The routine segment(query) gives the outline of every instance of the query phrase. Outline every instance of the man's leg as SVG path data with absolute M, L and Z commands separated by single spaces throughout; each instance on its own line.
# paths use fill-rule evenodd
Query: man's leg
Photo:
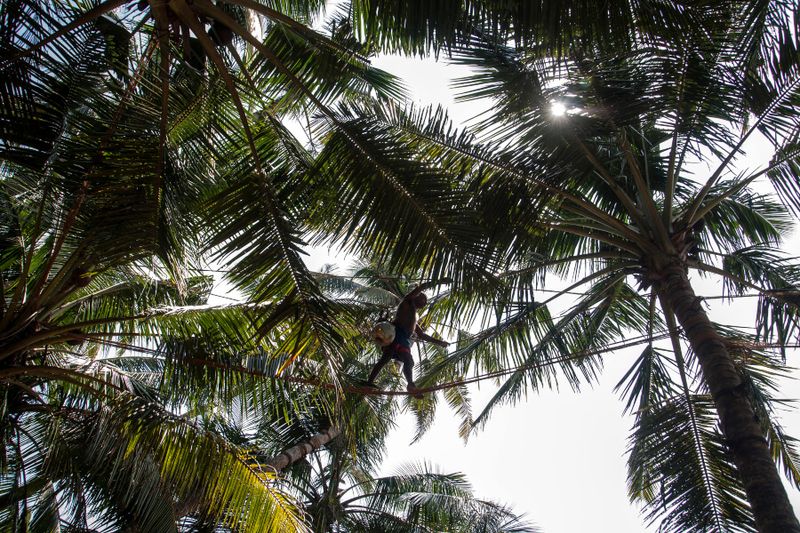
M 373 385 L 375 379 L 382 368 L 392 359 L 391 354 L 391 346 L 386 347 L 382 348 L 382 356 L 379 360 L 375 365 L 370 373 L 367 381 L 369 385 Z
M 408 352 L 399 352 L 399 360 L 402 362 L 403 366 L 402 370 L 405 377 L 408 385 L 414 386 L 413 375 L 413 370 L 414 362 L 411 354 L 409 350 Z
M 403 364 L 403 373 L 407 381 L 407 390 L 412 393 L 412 396 L 417 399 L 423 399 L 423 394 L 415 394 L 417 388 L 413 380 L 413 370 L 414 362 L 410 351 L 398 353 L 399 357 Z

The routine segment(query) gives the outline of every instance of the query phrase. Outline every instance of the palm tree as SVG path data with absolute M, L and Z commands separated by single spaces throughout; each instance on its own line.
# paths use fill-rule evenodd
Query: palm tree
M 525 386 L 546 385 L 558 365 L 573 384 L 593 377 L 600 365 L 596 352 L 633 329 L 641 333 L 647 347 L 623 386 L 638 411 L 631 453 L 631 495 L 645 502 L 651 520 L 662 514 L 668 530 L 748 529 L 754 526 L 763 531 L 799 531 L 774 463 L 781 462 L 794 485 L 799 481 L 793 442 L 772 418 L 772 374 L 783 366 L 780 357 L 757 351 L 758 343 L 776 343 L 782 350 L 798 332 L 798 263 L 782 256 L 777 247 L 798 207 L 797 147 L 798 45 L 790 25 L 798 18 L 797 5 L 741 2 L 685 6 L 638 3 L 632 12 L 620 4 L 602 20 L 617 29 L 628 29 L 615 44 L 591 29 L 591 10 L 555 30 L 487 3 L 475 3 L 497 17 L 441 17 L 438 2 L 404 33 L 398 20 L 411 15 L 381 8 L 364 19 L 395 32 L 383 44 L 418 51 L 437 45 L 432 36 L 455 45 L 467 34 L 471 41 L 457 48 L 456 60 L 477 70 L 460 84 L 465 99 L 494 98 L 493 106 L 476 128 L 493 141 L 482 144 L 451 127 L 441 111 L 407 112 L 390 107 L 342 110 L 341 122 L 353 124 L 381 150 L 388 146 L 412 161 L 396 165 L 424 180 L 425 172 L 452 174 L 449 187 L 431 183 L 442 196 L 441 208 L 452 207 L 473 217 L 472 231 L 486 230 L 486 240 L 506 255 L 505 288 L 493 302 L 484 295 L 457 290 L 441 321 L 457 325 L 455 318 L 491 301 L 495 320 L 490 328 L 464 341 L 462 349 L 434 365 L 430 379 L 466 373 L 472 363 L 489 372 L 506 369 L 509 376 L 488 408 L 473 421 L 479 424 L 499 401 L 518 398 Z M 719 277 L 731 298 L 752 290 L 760 296 L 755 336 L 713 324 L 694 291 L 688 271 Z M 563 295 L 587 285 L 582 298 L 560 318 L 548 312 L 554 297 L 533 299 L 547 272 L 574 277 Z M 373 179 L 374 170 L 362 162 L 345 158 L 332 139 L 320 155 L 321 167 L 336 171 L 331 180 Z M 733 172 L 745 142 L 758 131 L 775 147 L 772 161 L 763 168 Z M 364 213 L 364 224 L 376 217 L 365 197 L 351 193 L 321 216 L 338 221 L 347 213 Z M 749 186 L 764 177 L 774 185 L 776 194 L 757 193 Z M 669 350 L 660 348 L 651 341 L 664 332 L 675 340 Z M 475 195 L 466 207 L 449 200 L 463 190 Z M 519 31 L 517 47 L 510 46 L 507 30 Z M 576 42 L 552 39 L 576 31 Z M 553 115 L 555 101 L 565 113 Z
M 255 471 L 240 459 L 239 450 L 220 436 L 198 427 L 184 409 L 204 407 L 204 401 L 222 401 L 248 381 L 227 376 L 224 385 L 210 392 L 204 389 L 217 375 L 204 369 L 187 371 L 175 352 L 198 340 L 192 327 L 219 334 L 221 323 L 229 346 L 237 332 L 252 345 L 251 314 L 260 304 L 224 310 L 204 308 L 212 280 L 192 272 L 206 237 L 198 211 L 199 191 L 212 187 L 214 135 L 225 135 L 226 108 L 214 90 L 222 81 L 204 79 L 185 61 L 170 71 L 169 110 L 158 90 L 159 69 L 150 63 L 155 48 L 132 39 L 125 22 L 107 17 L 60 35 L 48 45 L 30 45 L 42 35 L 55 30 L 61 15 L 75 15 L 61 3 L 11 2 L 2 5 L 3 88 L 0 151 L 2 255 L 0 261 L 0 372 L 3 394 L 1 427 L 4 449 L 2 479 L 3 523 L 14 530 L 43 527 L 128 524 L 149 531 L 174 530 L 176 517 L 187 503 L 232 526 L 265 531 L 305 529 L 293 505 L 273 484 L 269 475 Z M 130 71 L 126 66 L 133 49 L 142 53 Z M 253 394 L 263 389 L 250 385 Z
M 305 466 L 312 472 L 304 474 L 296 484 L 296 490 L 308 500 L 308 508 L 315 520 L 315 531 L 370 532 L 409 532 L 448 531 L 470 533 L 533 533 L 537 530 L 507 508 L 496 503 L 476 498 L 463 475 L 456 473 L 445 474 L 426 464 L 406 465 L 396 475 L 377 477 L 359 469 L 333 452 L 334 458 L 327 464 Z
M 462 474 L 442 474 L 428 464 L 407 465 L 394 475 L 380 477 L 375 474 L 387 452 L 385 441 L 398 409 L 397 403 L 390 399 L 373 396 L 347 395 L 339 408 L 340 419 L 330 420 L 314 395 L 302 388 L 293 388 L 291 398 L 307 406 L 286 419 L 278 406 L 282 400 L 279 395 L 271 396 L 268 404 L 259 405 L 257 417 L 241 403 L 235 411 L 207 421 L 215 430 L 248 451 L 249 460 L 265 469 L 278 464 L 281 468 L 282 488 L 300 501 L 314 532 L 417 532 L 440 531 L 487 533 L 532 533 L 536 530 L 505 506 L 476 498 Z M 362 365 L 352 360 L 352 368 L 345 362 L 347 372 L 357 371 Z M 308 454 L 298 454 L 293 450 L 302 450 Z M 332 399 L 336 391 L 329 391 Z
M 370 67 L 365 55 L 373 51 L 355 41 L 347 17 L 334 16 L 329 25 L 329 36 L 307 27 L 325 2 L 287 2 L 278 11 L 269 4 L 250 0 L 232 0 L 220 3 L 175 1 L 146 3 L 129 0 L 110 0 L 87 10 L 81 5 L 19 1 L 4 12 L 9 21 L 8 52 L 1 68 L 11 73 L 20 67 L 55 52 L 77 35 L 104 30 L 118 47 L 113 50 L 131 62 L 131 69 L 119 66 L 135 82 L 137 72 L 150 71 L 149 88 L 157 106 L 158 137 L 154 156 L 158 161 L 153 178 L 157 191 L 167 182 L 161 177 L 168 148 L 183 141 L 173 120 L 210 120 L 207 139 L 215 145 L 210 154 L 196 153 L 200 160 L 216 159 L 215 185 L 202 193 L 213 195 L 206 224 L 212 229 L 209 244 L 230 267 L 229 277 L 240 290 L 250 286 L 260 277 L 269 281 L 257 294 L 261 301 L 283 298 L 294 289 L 320 342 L 327 346 L 328 356 L 335 360 L 335 329 L 327 326 L 333 320 L 302 261 L 304 239 L 316 237 L 304 221 L 314 209 L 307 193 L 317 173 L 303 147 L 287 128 L 286 119 L 299 120 L 312 129 L 311 117 L 317 112 L 325 128 L 340 129 L 332 105 L 371 98 L 390 99 L 402 96 L 402 89 L 393 77 Z M 437 241 L 407 252 L 407 261 L 420 261 L 437 250 L 436 244 L 448 243 L 447 256 L 456 245 L 468 265 L 477 243 L 462 240 L 452 220 L 430 213 L 422 220 L 407 212 L 400 227 L 425 225 Z M 403 209 L 423 207 L 431 201 L 427 192 L 388 175 L 384 179 L 394 187 Z M 371 158 L 376 165 L 383 165 L 380 154 L 366 154 L 362 139 L 341 131 L 354 157 Z M 185 110 L 176 117 L 171 115 L 177 99 Z M 181 81 L 188 85 L 186 94 L 179 94 Z
M 310 30 L 304 23 L 318 3 L 287 4 L 291 16 L 255 2 L 105 2 L 96 4 L 20 1 L 5 3 L 0 11 L 3 24 L 2 172 L 4 233 L 0 354 L 5 392 L 3 431 L 12 459 L 3 478 L 4 522 L 27 530 L 30 507 L 37 527 L 128 524 L 145 530 L 171 530 L 182 515 L 250 530 L 303 529 L 288 500 L 270 484 L 270 475 L 241 460 L 237 445 L 193 421 L 209 407 L 244 396 L 256 404 L 282 388 L 263 376 L 316 356 L 329 363 L 328 376 L 337 379 L 336 364 L 349 349 L 338 345 L 347 324 L 333 318 L 336 307 L 323 297 L 302 261 L 301 220 L 312 208 L 304 181 L 314 182 L 310 157 L 281 121 L 288 116 L 307 115 L 310 105 L 327 117 L 329 127 L 338 128 L 327 102 L 363 100 L 370 91 L 383 99 L 401 94 L 391 78 L 368 67 L 343 21 L 334 21 L 331 38 Z M 228 279 L 247 296 L 248 303 L 214 308 L 204 305 L 210 280 L 189 274 L 201 251 L 213 251 L 226 265 Z M 446 237 L 435 217 L 427 218 L 428 231 L 458 244 L 459 236 Z M 408 206 L 431 201 L 420 192 L 403 188 Z M 270 23 L 261 37 L 247 13 Z M 289 398 L 283 413 L 299 406 Z M 431 243 L 415 256 L 429 255 Z

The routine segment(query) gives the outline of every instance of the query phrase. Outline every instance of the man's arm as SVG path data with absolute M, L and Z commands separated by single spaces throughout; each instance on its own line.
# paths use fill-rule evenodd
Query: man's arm
M 449 343 L 446 341 L 434 338 L 424 333 L 420 326 L 416 325 L 415 329 L 415 333 L 417 338 L 426 342 L 430 342 L 437 345 L 441 346 L 445 348 L 449 346 Z
M 452 279 L 448 278 L 443 278 L 440 280 L 434 280 L 426 282 L 421 284 L 416 287 L 403 298 L 406 299 L 412 299 L 425 290 L 434 286 L 442 284 L 447 284 L 452 283 Z

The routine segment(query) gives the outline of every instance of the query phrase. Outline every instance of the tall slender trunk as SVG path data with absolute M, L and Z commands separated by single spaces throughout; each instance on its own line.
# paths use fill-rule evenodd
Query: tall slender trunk
M 723 339 L 714 329 L 700 301 L 695 295 L 683 266 L 677 261 L 662 271 L 663 277 L 660 283 L 660 289 L 669 302 L 699 361 L 703 377 L 714 400 L 725 440 L 731 452 L 752 509 L 758 530 L 763 533 L 777 533 L 800 532 L 800 524 L 793 510 L 753 408 L 749 400 L 745 384 L 736 368 Z
M 267 465 L 273 467 L 276 471 L 280 471 L 290 465 L 323 446 L 335 438 L 341 433 L 336 427 L 331 427 L 326 430 L 316 434 L 309 440 L 287 449 L 267 462 Z

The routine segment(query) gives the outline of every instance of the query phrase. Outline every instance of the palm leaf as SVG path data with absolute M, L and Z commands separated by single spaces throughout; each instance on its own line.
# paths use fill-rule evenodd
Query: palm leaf
M 712 405 L 706 397 L 692 396 L 689 404 L 684 397 L 678 396 L 650 406 L 640 414 L 631 439 L 629 465 L 629 490 L 632 499 L 642 499 L 645 503 L 644 512 L 650 522 L 660 519 L 660 527 L 665 531 L 701 531 L 712 529 L 752 531 L 752 519 L 743 490 L 738 484 L 732 461 L 726 450 L 722 436 L 716 431 Z M 693 409 L 696 427 L 692 428 L 688 409 Z M 699 443 L 694 439 L 695 432 L 699 433 L 701 439 Z M 670 446 L 663 446 L 664 438 L 669 439 Z

